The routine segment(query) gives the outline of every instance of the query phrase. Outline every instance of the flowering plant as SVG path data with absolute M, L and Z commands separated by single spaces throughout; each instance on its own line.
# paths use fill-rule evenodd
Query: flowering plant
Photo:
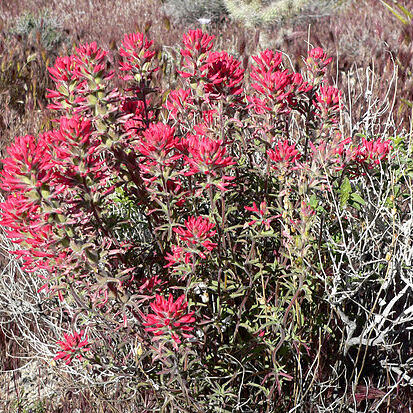
M 207 411 L 216 407 L 232 410 L 243 404 L 254 411 L 273 411 L 287 401 L 278 399 L 284 388 L 293 388 L 302 364 L 310 370 L 313 344 L 325 338 L 323 327 L 327 311 L 320 315 L 315 302 L 322 302 L 317 273 L 335 268 L 323 237 L 324 226 L 336 226 L 328 199 L 333 193 L 341 196 L 341 207 L 356 213 L 363 200 L 350 194 L 357 191 L 356 179 L 372 178 L 387 163 L 392 143 L 379 137 L 357 142 L 355 137 L 342 137 L 339 126 L 343 95 L 326 81 L 325 68 L 331 61 L 321 49 L 311 49 L 300 74 L 285 66 L 282 55 L 267 49 L 254 57 L 248 69 L 235 56 L 213 50 L 214 37 L 195 29 L 183 35 L 181 86 L 164 94 L 153 81 L 159 68 L 153 43 L 142 32 L 125 35 L 119 50 L 119 72 L 109 69 L 108 54 L 94 43 L 78 46 L 72 56 L 60 57 L 49 71 L 56 87 L 49 91 L 52 109 L 60 115 L 53 130 L 40 135 L 18 137 L 10 147 L 1 174 L 1 188 L 9 192 L 7 200 L 0 205 L 4 224 L 26 269 L 43 278 L 43 294 L 77 310 L 73 323 L 87 326 L 91 344 L 83 330 L 57 342 L 62 347 L 56 358 L 71 362 L 88 354 L 86 362 L 100 378 L 110 375 L 127 376 L 128 383 L 150 383 L 143 392 L 152 407 L 159 403 L 158 391 L 181 395 L 171 400 L 172 408 Z M 229 384 L 240 389 L 237 396 L 224 390 Z M 118 212 L 120 204 L 127 205 L 127 219 Z M 113 86 L 115 75 L 122 84 L 122 90 Z M 154 97 L 167 96 L 162 104 Z M 132 231 L 125 236 L 125 223 Z M 319 254 L 326 258 L 320 265 Z

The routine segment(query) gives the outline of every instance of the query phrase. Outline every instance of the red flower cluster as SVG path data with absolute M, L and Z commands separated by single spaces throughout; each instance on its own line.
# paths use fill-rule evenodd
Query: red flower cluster
M 48 94 L 45 96 L 54 102 L 50 104 L 47 107 L 53 110 L 60 110 L 69 109 L 85 103 L 86 97 L 78 95 L 77 90 L 83 88 L 86 82 L 85 80 L 81 80 L 79 76 L 78 63 L 74 54 L 70 56 L 60 57 L 57 58 L 53 67 L 49 67 L 48 70 L 51 78 L 55 84 L 55 90 L 48 89 Z
M 169 163 L 176 158 L 174 157 L 168 157 L 169 153 L 173 150 L 179 141 L 179 139 L 174 137 L 175 129 L 166 124 L 160 122 L 155 124 L 151 124 L 147 130 L 143 133 L 143 137 L 137 145 L 137 150 L 145 157 L 160 164 Z
M 217 170 L 236 164 L 235 163 L 230 156 L 225 157 L 226 149 L 222 140 L 214 140 L 206 136 L 194 135 L 189 135 L 185 142 L 187 146 L 189 155 L 185 158 L 190 166 L 190 169 L 187 175 L 191 175 L 200 172 L 206 174 L 216 175 Z M 233 179 L 230 177 L 226 177 L 226 179 Z
M 213 251 L 218 244 L 213 242 L 210 240 L 216 233 L 216 231 L 212 229 L 216 226 L 206 218 L 198 217 L 189 217 L 185 222 L 184 228 L 174 228 L 174 232 L 178 235 L 180 241 L 184 243 L 184 246 L 172 245 L 171 249 L 171 253 L 166 254 L 165 259 L 168 263 L 164 268 L 173 267 L 172 272 L 178 271 L 178 267 L 181 265 L 194 267 L 195 261 L 195 254 L 203 259 L 207 258 L 206 253 Z
M 107 184 L 110 174 L 104 160 L 95 153 L 99 143 L 92 136 L 92 123 L 75 115 L 70 118 L 60 118 L 59 129 L 47 132 L 36 137 L 30 136 L 18 137 L 8 149 L 9 157 L 3 160 L 4 166 L 1 176 L 0 187 L 12 194 L 0 206 L 2 212 L 1 223 L 8 227 L 7 232 L 10 238 L 21 247 L 13 252 L 24 260 L 24 268 L 29 271 L 35 271 L 39 269 L 47 269 L 50 275 L 56 273 L 55 267 L 68 253 L 62 245 L 56 242 L 56 231 L 63 226 L 63 222 L 56 222 L 58 213 L 63 219 L 62 210 L 78 212 L 78 205 L 82 203 L 83 191 L 92 192 L 109 190 Z M 89 185 L 85 186 L 86 179 L 89 179 Z
M 309 81 L 314 85 L 319 84 L 322 80 L 326 72 L 328 66 L 331 62 L 333 58 L 328 58 L 326 54 L 323 49 L 319 48 L 314 48 L 309 51 L 308 56 L 305 62 L 307 69 L 308 74 L 310 78 Z
M 281 53 L 275 53 L 271 50 L 267 49 L 258 56 L 252 56 L 257 65 L 251 65 L 251 78 L 257 82 L 251 84 L 251 87 L 258 92 L 259 96 L 247 96 L 249 107 L 253 108 L 258 114 L 268 111 L 273 111 L 278 114 L 291 112 L 291 107 L 296 105 L 295 99 L 297 94 L 308 92 L 313 87 L 302 80 L 302 76 L 298 73 L 290 73 L 288 69 L 283 70 L 281 65 L 282 63 L 282 57 Z
M 199 28 L 198 30 L 190 30 L 185 34 L 183 36 L 183 43 L 185 47 L 180 52 L 183 58 L 182 66 L 185 70 L 177 72 L 183 77 L 188 78 L 198 76 L 198 71 L 200 67 L 205 60 L 207 53 L 212 49 L 214 37 L 202 32 Z
M 392 147 L 390 140 L 383 140 L 380 138 L 373 140 L 368 141 L 366 138 L 362 138 L 362 143 L 353 150 L 352 155 L 353 160 L 358 163 L 367 165 L 369 169 L 373 168 L 375 165 L 379 165 L 382 161 L 386 159 Z
M 341 141 L 336 148 L 335 153 L 339 157 L 334 159 L 337 165 L 335 169 L 340 170 L 347 168 L 350 174 L 350 177 L 356 177 L 365 174 L 365 168 L 372 169 L 387 159 L 392 148 L 391 140 L 384 140 L 380 138 L 369 140 L 363 137 L 361 143 L 355 147 L 351 146 L 352 140 L 350 137 Z
M 168 111 L 170 118 L 181 123 L 183 120 L 188 121 L 188 116 L 191 118 L 192 111 L 187 109 L 189 109 L 189 106 L 193 104 L 193 98 L 190 90 L 181 88 L 170 92 L 167 100 L 164 106 Z
M 76 64 L 76 59 L 74 55 L 70 55 L 72 56 L 57 57 L 55 63 L 54 67 L 47 67 L 51 78 L 55 83 L 57 87 L 62 86 L 62 82 L 66 82 L 71 81 L 79 79 L 75 72 Z
M 100 159 L 96 152 L 100 141 L 92 138 L 92 124 L 89 120 L 83 119 L 76 115 L 69 119 L 64 117 L 59 120 L 59 129 L 45 134 L 45 138 L 48 144 L 50 152 L 53 156 L 54 178 L 56 184 L 63 184 L 67 186 L 72 187 L 79 183 L 84 177 L 91 176 L 95 182 L 99 183 L 102 188 L 109 177 L 104 160 Z
M 284 171 L 288 169 L 291 164 L 295 164 L 300 157 L 300 153 L 295 149 L 295 144 L 291 145 L 285 140 L 280 140 L 275 143 L 274 148 L 267 151 L 268 155 L 273 162 L 271 165 L 272 168 L 276 170 L 280 170 Z
M 8 227 L 7 234 L 21 248 L 16 253 L 25 260 L 26 269 L 48 269 L 44 289 L 78 294 L 97 311 L 103 311 L 117 323 L 123 317 L 123 326 L 128 324 L 126 310 L 133 301 L 141 315 L 148 310 L 139 308 L 157 292 L 173 287 L 186 288 L 197 297 L 195 286 L 205 284 L 203 291 L 215 287 L 207 282 L 206 274 L 222 270 L 221 253 L 227 249 L 226 259 L 249 263 L 244 245 L 254 238 L 272 235 L 263 231 L 282 230 L 283 237 L 254 246 L 271 245 L 271 251 L 281 248 L 280 257 L 297 236 L 274 215 L 283 201 L 287 206 L 286 219 L 303 233 L 309 228 L 315 211 L 302 200 L 325 188 L 325 173 L 360 173 L 379 164 L 390 155 L 391 145 L 387 139 L 364 140 L 355 148 L 351 148 L 351 139 L 342 139 L 334 127 L 319 128 L 318 124 L 336 124 L 342 107 L 338 90 L 322 83 L 330 60 L 321 48 L 311 49 L 303 76 L 283 66 L 282 54 L 267 50 L 253 57 L 251 91 L 244 85 L 245 75 L 241 62 L 226 52 L 212 51 L 214 37 L 199 30 L 191 30 L 184 37 L 181 72 L 184 87 L 170 92 L 162 109 L 160 96 L 148 98 L 159 91 L 149 81 L 158 69 L 153 44 L 143 33 L 126 34 L 119 49 L 121 80 L 132 81 L 119 91 L 109 83 L 114 73 L 108 69 L 108 53 L 93 43 L 79 46 L 73 55 L 58 59 L 49 72 L 57 87 L 48 94 L 53 99 L 52 108 L 65 111 L 56 129 L 36 137 L 30 136 L 18 137 L 10 148 L 1 173 L 0 187 L 12 194 L 0 206 L 2 213 L 0 224 Z M 182 294 L 177 300 L 157 294 L 143 320 L 143 327 L 157 340 L 164 339 L 177 349 L 183 338 L 193 337 L 195 318 Z M 68 364 L 75 358 L 81 359 L 88 350 L 88 336 L 82 331 L 64 335 L 56 360 L 63 359 Z M 226 300 L 238 282 L 243 283 L 242 268 L 228 263 L 237 274 L 229 280 L 227 272 L 223 273 L 223 285 L 230 293 L 221 296 Z M 141 242 L 135 234 L 124 243 L 128 218 L 132 213 L 148 240 Z M 274 205 L 257 201 L 245 207 L 245 199 L 251 199 L 250 185 L 257 185 L 260 194 L 274 195 Z M 246 195 L 229 191 L 235 179 Z M 207 305 L 204 316 L 212 320 L 215 305 Z M 122 195 L 121 199 L 105 198 L 116 187 Z M 283 197 L 298 188 L 300 197 Z M 168 270 L 158 268 L 161 258 L 166 260 Z M 120 205 L 128 211 L 127 218 L 117 211 Z M 304 146 L 306 154 L 303 162 L 300 151 Z M 288 116 L 294 110 L 299 116 Z M 200 196 L 207 189 L 208 197 Z
M 138 100 L 131 98 L 124 98 L 120 106 L 120 111 L 125 114 L 120 118 L 120 122 L 123 123 L 123 127 L 125 131 L 128 135 L 128 140 L 132 142 L 136 138 L 142 134 L 140 133 L 147 129 L 149 123 L 155 121 L 155 117 L 154 112 L 147 107 L 150 102 L 148 98 L 146 108 L 143 100 Z
M 6 227 L 6 232 L 9 238 L 15 243 L 19 244 L 21 249 L 13 252 L 24 260 L 24 269 L 31 270 L 43 268 L 47 268 L 47 259 L 53 256 L 47 248 L 48 243 L 52 240 L 51 226 L 48 222 L 48 217 L 36 203 L 20 192 L 18 192 L 9 196 L 6 201 L 0 204 L 2 212 L 2 217 L 0 224 Z
M 150 332 L 156 337 L 168 337 L 172 338 L 174 348 L 177 349 L 179 344 L 181 344 L 181 337 L 188 338 L 193 337 L 192 335 L 187 333 L 193 330 L 194 328 L 191 324 L 195 322 L 194 311 L 187 313 L 187 303 L 183 294 L 174 302 L 172 294 L 169 295 L 168 300 L 157 294 L 154 302 L 150 304 L 153 314 L 144 315 L 144 324 L 146 331 Z
M 76 53 L 73 60 L 77 63 L 74 67 L 74 73 L 79 78 L 84 78 L 90 81 L 95 81 L 95 79 L 102 79 L 104 78 L 108 80 L 114 76 L 114 72 L 110 71 L 106 72 L 106 61 L 108 52 L 98 47 L 95 41 L 90 44 L 86 43 L 80 46 L 75 49 Z
M 86 43 L 76 48 L 74 55 L 58 58 L 53 67 L 48 68 L 50 75 L 56 86 L 55 90 L 49 90 L 47 97 L 52 99 L 52 103 L 48 107 L 54 110 L 65 110 L 71 113 L 79 113 L 89 111 L 96 103 L 96 93 L 104 90 L 108 82 L 114 75 L 114 71 L 107 70 L 107 56 L 108 52 L 100 48 L 94 42 L 90 44 Z
M 54 180 L 53 161 L 44 134 L 38 138 L 28 135 L 21 137 L 17 137 L 14 142 L 7 150 L 9 157 L 3 160 L 4 167 L 1 173 L 0 187 L 10 193 L 6 201 L 0 204 L 2 212 L 0 224 L 4 225 L 9 238 L 15 243 L 19 244 L 21 249 L 13 252 L 24 259 L 24 268 L 28 270 L 33 269 L 38 258 L 43 262 L 45 257 L 50 257 L 47 246 L 51 236 L 51 227 L 48 222 L 48 216 L 40 206 L 39 201 L 42 196 L 47 195 L 50 182 Z M 45 263 L 38 263 L 38 268 L 44 268 Z
M 42 135 L 37 138 L 30 135 L 20 137 L 16 137 L 14 143 L 7 148 L 8 157 L 3 160 L 3 170 L 1 174 L 2 179 L 0 185 L 2 189 L 10 192 L 19 191 L 24 193 L 29 192 L 49 182 L 53 173 L 52 168 L 53 164 L 47 143 Z
M 59 341 L 56 343 L 60 345 L 62 350 L 57 355 L 54 359 L 57 360 L 61 359 L 66 360 L 67 365 L 71 363 L 74 358 L 81 360 L 85 352 L 90 351 L 90 348 L 86 347 L 88 344 L 88 337 L 83 329 L 79 332 L 81 333 L 75 332 L 72 334 L 64 334 L 65 340 Z
M 206 53 L 212 49 L 215 36 L 210 36 L 199 29 L 195 30 L 190 30 L 183 35 L 183 43 L 185 47 L 184 49 L 181 49 L 181 55 L 185 57 L 193 58 L 198 56 L 198 57 Z
M 174 228 L 174 232 L 177 233 L 181 241 L 185 242 L 189 248 L 202 246 L 209 252 L 213 250 L 217 245 L 209 239 L 217 233 L 213 229 L 216 225 L 212 223 L 206 218 L 198 217 L 192 217 L 188 218 L 185 222 L 185 228 Z M 201 251 L 197 251 L 201 258 L 206 258 L 205 254 Z
M 242 84 L 244 75 L 244 69 L 240 68 L 241 63 L 224 51 L 225 52 L 213 52 L 209 54 L 203 66 L 201 67 L 202 75 L 205 80 L 205 84 L 204 86 L 206 99 L 208 102 L 228 98 L 234 100 L 240 100 L 242 96 L 243 92 Z
M 164 268 L 167 268 L 182 264 L 187 265 L 193 265 L 192 256 L 190 252 L 184 251 L 184 248 L 174 245 L 172 245 L 171 249 L 172 253 L 167 253 L 165 256 L 165 260 L 169 263 L 164 266 Z M 172 272 L 176 272 L 176 268 L 175 270 L 173 267 Z
M 269 209 L 268 209 L 266 201 L 261 201 L 259 209 L 254 201 L 252 207 L 244 206 L 245 210 L 253 212 L 258 216 L 258 219 L 254 219 L 246 224 L 249 226 L 251 226 L 256 223 L 264 225 L 265 230 L 269 230 L 272 221 L 280 216 L 281 215 L 274 216 L 270 216 L 266 218 L 265 217 L 270 214 L 269 213 Z
M 339 120 L 338 116 L 343 106 L 341 102 L 341 98 L 342 94 L 337 88 L 331 86 L 319 87 L 319 92 L 315 96 L 314 104 L 318 111 L 317 116 L 323 120 L 321 121 L 331 124 L 336 124 Z
M 142 80 L 149 80 L 153 73 L 159 70 L 157 66 L 151 68 L 149 64 L 155 55 L 155 51 L 152 49 L 153 41 L 149 41 L 144 34 L 137 32 L 138 33 L 125 34 L 124 38 L 121 44 L 122 47 L 119 50 L 119 54 L 125 59 L 120 64 L 119 70 L 123 71 L 130 72 L 121 78 L 125 80 L 131 80 L 133 79 L 139 82 Z

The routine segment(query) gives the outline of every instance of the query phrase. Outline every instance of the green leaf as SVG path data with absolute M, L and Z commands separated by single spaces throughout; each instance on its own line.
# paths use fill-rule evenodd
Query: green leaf
M 309 201 L 309 205 L 315 210 L 317 209 L 318 204 L 318 200 L 315 194 L 314 194 L 312 195 L 311 196 Z
M 358 204 L 362 205 L 366 205 L 366 203 L 362 197 L 357 193 L 352 193 L 351 196 L 351 200 Z
M 340 187 L 340 205 L 343 206 L 348 202 L 352 190 L 350 180 L 347 178 L 349 177 L 345 177 Z

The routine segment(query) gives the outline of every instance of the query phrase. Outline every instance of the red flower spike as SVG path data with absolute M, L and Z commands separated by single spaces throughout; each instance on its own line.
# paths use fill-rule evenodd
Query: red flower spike
M 179 141 L 179 139 L 174 137 L 175 129 L 166 124 L 160 122 L 156 124 L 151 124 L 149 128 L 145 131 L 141 140 L 138 144 L 137 149 L 141 154 L 151 160 L 161 163 L 175 159 L 175 157 L 167 158 L 168 154 L 173 150 Z
M 151 60 L 155 55 L 155 51 L 149 49 L 153 46 L 153 41 L 149 41 L 144 34 L 137 32 L 136 33 L 126 34 L 125 33 L 124 38 L 121 44 L 122 46 L 119 50 L 120 55 L 127 58 L 128 61 L 144 58 L 147 61 Z
M 248 107 L 254 109 L 256 113 L 261 114 L 272 111 L 278 114 L 291 112 L 291 107 L 296 106 L 296 95 L 307 92 L 313 87 L 304 81 L 300 73 L 291 73 L 286 69 L 282 70 L 282 57 L 281 53 L 275 53 L 271 50 L 267 49 L 258 56 L 252 56 L 256 64 L 251 65 L 251 78 L 257 82 L 251 84 L 251 87 L 257 91 L 260 97 L 254 96 L 246 96 L 249 103 Z
M 88 345 L 88 336 L 86 335 L 84 330 L 81 330 L 80 333 L 75 332 L 72 334 L 64 334 L 65 340 L 57 342 L 60 346 L 62 350 L 57 355 L 54 359 L 55 360 L 61 359 L 66 360 L 67 365 L 71 363 L 74 358 L 81 360 L 84 353 L 91 350 L 85 347 Z
M 331 86 L 327 86 L 325 87 L 320 87 L 315 99 L 314 104 L 320 113 L 316 114 L 323 120 L 333 124 L 337 123 L 339 119 L 338 118 L 339 113 L 343 106 L 341 100 L 342 92 L 336 88 Z
M 192 105 L 194 100 L 191 93 L 191 90 L 187 89 L 179 89 L 177 90 L 171 91 L 164 106 L 168 111 L 171 118 L 176 121 L 181 122 L 182 120 L 189 121 L 188 116 L 190 119 L 193 115 L 187 106 Z
M 172 253 L 168 253 L 165 257 L 165 259 L 169 263 L 163 267 L 168 268 L 173 266 L 176 265 L 183 264 L 187 265 L 188 264 L 193 264 L 192 260 L 192 256 L 190 252 L 185 252 L 183 248 L 174 245 L 171 247 Z
M 129 138 L 132 140 L 139 136 L 141 132 L 147 129 L 147 123 L 155 120 L 155 115 L 152 110 L 148 110 L 148 106 L 145 107 L 144 101 L 138 100 L 133 100 L 129 98 L 124 99 L 120 106 L 120 111 L 126 114 L 120 119 L 120 123 L 123 123 L 123 127 L 125 131 L 129 134 Z M 146 104 L 148 105 L 151 103 L 147 97 Z
M 156 276 L 148 277 L 150 278 L 144 277 L 141 281 L 141 283 L 139 287 L 139 291 L 141 292 L 145 291 L 152 292 L 155 288 L 156 286 L 164 284 L 164 283 L 157 274 Z
M 206 33 L 199 29 L 198 30 L 190 30 L 185 34 L 183 36 L 183 40 L 184 48 L 180 52 L 183 57 L 183 61 L 182 66 L 185 70 L 177 72 L 183 77 L 186 78 L 197 76 L 199 66 L 205 61 L 206 55 L 213 47 L 214 36 L 210 36 Z
M 268 97 L 274 101 L 279 102 L 283 100 L 288 98 L 290 94 L 287 90 L 288 86 L 292 83 L 291 73 L 290 75 L 287 69 L 285 70 L 272 73 L 266 73 L 263 77 L 263 81 L 259 83 L 255 83 L 251 85 L 253 88 L 263 95 Z
M 89 43 L 91 44 L 86 43 L 81 45 L 75 49 L 76 53 L 74 59 L 77 64 L 75 67 L 75 72 L 79 78 L 85 77 L 89 78 L 90 76 L 95 77 L 100 76 L 104 73 L 106 66 L 106 57 L 109 52 L 105 51 L 97 46 L 96 42 Z M 108 79 L 113 76 L 113 72 L 110 72 L 110 75 L 105 77 Z
M 181 337 L 188 338 L 193 337 L 193 334 L 187 334 L 195 328 L 191 325 L 195 322 L 194 311 L 187 313 L 187 303 L 183 294 L 174 302 L 172 294 L 169 294 L 168 300 L 157 294 L 154 302 L 150 304 L 153 314 L 148 314 L 143 316 L 145 329 L 156 337 L 169 336 L 173 341 L 173 345 L 175 349 L 178 349 L 178 345 L 181 344 Z
M 303 201 L 301 201 L 301 212 L 302 216 L 306 219 L 308 219 L 315 215 L 315 211 L 310 205 Z
M 320 48 L 314 48 L 309 51 L 308 57 L 305 62 L 311 82 L 315 84 L 320 83 L 326 72 L 328 66 L 331 62 L 333 58 L 328 58 L 325 52 Z
M 286 141 L 280 141 L 282 140 L 276 142 L 273 150 L 268 150 L 267 152 L 270 158 L 275 164 L 271 164 L 272 169 L 278 170 L 284 168 L 288 168 L 291 164 L 295 164 L 300 157 L 299 152 L 295 148 L 295 144 L 291 145 Z
M 188 175 L 194 174 L 199 172 L 207 174 L 211 173 L 214 174 L 216 170 L 236 164 L 235 163 L 230 156 L 225 157 L 226 149 L 222 140 L 215 140 L 208 138 L 210 137 L 195 135 L 189 135 L 185 142 L 188 150 L 189 155 L 185 158 L 190 166 L 190 169 Z
M 174 232 L 179 236 L 180 240 L 186 243 L 190 247 L 202 246 L 208 251 L 212 251 L 218 244 L 211 242 L 210 239 L 212 237 L 216 234 L 216 230 L 212 230 L 216 225 L 212 223 L 206 218 L 198 217 L 193 217 L 193 216 L 188 218 L 185 222 L 185 228 L 174 228 Z M 200 258 L 206 258 L 205 254 L 199 251 Z
M 55 166 L 53 178 L 53 183 L 64 185 L 59 190 L 75 185 L 79 177 L 93 176 L 93 180 L 103 188 L 106 184 L 108 177 L 107 167 L 104 161 L 95 153 L 100 140 L 92 138 L 92 125 L 90 121 L 76 115 L 70 118 L 62 117 L 59 121 L 60 129 L 45 133 L 44 137 L 53 156 Z
M 153 41 L 149 41 L 143 33 L 137 32 L 136 33 L 126 34 L 125 35 L 118 53 L 125 59 L 120 64 L 119 70 L 129 72 L 131 72 L 120 78 L 126 80 L 130 80 L 134 79 L 138 81 L 142 79 L 146 80 L 150 78 L 154 72 L 158 71 L 160 67 L 148 67 L 148 63 L 154 58 L 156 52 L 152 49 Z
M 243 90 L 242 86 L 244 75 L 244 69 L 240 68 L 241 62 L 237 60 L 224 51 L 225 52 L 213 52 L 209 54 L 204 65 L 201 67 L 202 75 L 205 79 L 205 83 L 204 87 L 207 100 L 211 101 L 220 100 L 226 97 L 235 97 L 238 101 L 242 98 Z
M 55 63 L 53 67 L 47 67 L 50 74 L 50 77 L 55 83 L 57 85 L 61 84 L 61 82 L 67 82 L 75 80 L 78 80 L 78 76 L 76 74 L 74 69 L 75 69 L 77 65 L 76 60 L 74 55 L 70 55 L 72 56 L 57 57 Z
M 0 225 L 7 227 L 6 232 L 8 237 L 13 243 L 20 244 L 23 249 L 12 252 L 24 259 L 24 267 L 29 270 L 30 264 L 40 260 L 47 264 L 49 258 L 53 256 L 48 250 L 47 246 L 52 234 L 51 227 L 47 220 L 47 215 L 42 212 L 39 206 L 22 194 L 18 192 L 10 195 L 7 200 L 0 204 L 1 214 Z M 41 267 L 40 262 L 37 267 Z
M 255 224 L 257 222 L 264 225 L 266 231 L 270 230 L 270 225 L 273 220 L 281 216 L 279 215 L 275 216 L 271 216 L 267 218 L 263 218 L 270 213 L 267 207 L 266 201 L 265 200 L 260 203 L 259 209 L 254 201 L 252 207 L 245 206 L 244 208 L 248 211 L 255 212 L 259 218 L 259 220 L 254 219 L 246 224 L 246 226 L 251 226 Z
M 100 65 L 103 64 L 108 53 L 109 52 L 105 51 L 98 47 L 96 42 L 89 43 L 91 44 L 86 43 L 81 45 L 75 49 L 76 55 L 75 60 L 82 62 L 93 61 Z
M 391 144 L 391 140 L 383 140 L 379 138 L 375 140 L 368 141 L 368 140 L 362 137 L 362 144 L 355 148 L 353 152 L 352 157 L 356 163 L 363 163 L 367 165 L 369 169 L 372 169 L 374 166 L 379 164 L 386 159 L 392 148 Z
M 52 168 L 54 164 L 43 135 L 38 138 L 27 134 L 26 136 L 16 137 L 13 144 L 7 148 L 8 158 L 3 159 L 3 170 L 0 175 L 1 177 L 0 187 L 8 192 L 21 191 L 23 192 L 30 191 L 36 187 L 40 187 L 44 183 L 48 183 L 53 172 Z
M 262 84 L 264 83 L 265 77 L 268 73 L 273 73 L 281 71 L 282 55 L 281 53 L 274 53 L 271 49 L 267 49 L 263 52 L 261 52 L 259 56 L 252 56 L 252 58 L 258 65 L 251 65 L 251 78 Z
M 82 78 L 84 77 L 80 69 L 79 64 L 84 65 L 79 60 L 79 56 L 74 55 L 57 58 L 54 66 L 48 68 L 51 79 L 55 82 L 56 90 L 47 89 L 49 93 L 45 97 L 52 99 L 52 103 L 47 106 L 53 110 L 58 110 L 74 108 L 85 105 L 86 97 L 78 95 L 87 87 L 87 80 Z
M 206 33 L 199 29 L 195 30 L 190 30 L 185 34 L 183 36 L 183 43 L 185 47 L 184 49 L 181 49 L 181 55 L 193 57 L 197 55 L 201 55 L 206 53 L 212 49 L 215 36 L 210 36 Z
M 332 59 L 333 58 L 328 58 L 326 54 L 323 49 L 318 47 L 319 48 L 314 48 L 309 50 L 308 57 L 308 59 L 314 59 L 312 60 L 319 63 L 319 67 L 325 68 L 327 65 L 331 63 Z

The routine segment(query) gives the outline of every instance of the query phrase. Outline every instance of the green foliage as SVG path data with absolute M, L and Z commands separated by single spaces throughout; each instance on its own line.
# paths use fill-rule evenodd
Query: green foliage
M 242 22 L 246 27 L 265 26 L 281 23 L 296 17 L 302 17 L 314 15 L 324 15 L 330 13 L 334 8 L 339 6 L 344 1 L 330 0 L 318 0 L 314 1 L 304 0 L 223 0 L 226 9 L 233 20 Z
M 21 413 L 47 413 L 47 410 L 46 410 L 44 401 L 40 400 L 30 402 L 23 399 L 25 398 L 24 389 L 21 390 L 23 390 L 22 394 L 20 394 L 21 399 L 11 403 L 10 407 L 12 412 Z

